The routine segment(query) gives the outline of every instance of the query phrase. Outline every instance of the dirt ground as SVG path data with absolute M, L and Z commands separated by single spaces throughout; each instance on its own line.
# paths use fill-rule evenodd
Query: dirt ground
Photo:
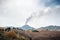
M 60 40 L 60 31 L 42 31 L 38 32 L 33 32 L 29 34 L 32 35 L 32 40 Z

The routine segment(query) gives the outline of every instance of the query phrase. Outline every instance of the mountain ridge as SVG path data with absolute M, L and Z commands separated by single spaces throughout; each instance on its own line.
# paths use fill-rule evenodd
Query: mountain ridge
M 20 27 L 21 29 L 26 30 L 32 30 L 36 29 L 28 25 L 22 25 L 24 26 Z
M 56 26 L 50 25 L 48 26 L 39 28 L 36 30 L 47 30 L 56 31 L 60 31 L 60 26 Z

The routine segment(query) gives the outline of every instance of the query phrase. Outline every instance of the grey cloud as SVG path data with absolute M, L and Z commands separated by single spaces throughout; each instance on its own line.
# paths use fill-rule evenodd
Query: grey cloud
M 60 0 L 38 0 L 39 2 L 38 1 L 39 4 L 47 7 L 51 6 L 55 6 L 60 5 Z

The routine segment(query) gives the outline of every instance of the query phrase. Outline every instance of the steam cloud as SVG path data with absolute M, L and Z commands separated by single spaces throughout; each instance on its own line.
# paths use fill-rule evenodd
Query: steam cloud
M 25 23 L 26 26 L 28 22 L 32 19 L 36 17 L 39 18 L 44 15 L 49 14 L 47 12 L 51 9 L 49 7 L 42 10 L 36 12 L 30 15 L 32 16 L 28 17 Z
M 35 17 L 40 18 L 42 16 L 47 14 L 50 14 L 48 12 L 51 12 L 50 8 L 51 9 L 51 7 L 54 7 L 54 6 L 60 5 L 60 0 L 38 0 L 40 4 L 40 5 L 42 4 L 42 5 L 44 5 L 44 7 L 48 7 L 42 10 L 38 11 L 37 12 L 32 14 L 29 18 L 27 18 L 26 22 L 24 23 L 27 24 L 28 22 Z M 50 10 L 50 11 L 49 10 Z

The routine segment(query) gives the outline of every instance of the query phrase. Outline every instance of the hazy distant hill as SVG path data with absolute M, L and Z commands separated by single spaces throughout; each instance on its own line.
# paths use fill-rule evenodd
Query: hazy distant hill
M 36 29 L 28 25 L 23 25 L 21 28 L 21 29 L 26 30 L 33 30 Z
M 47 30 L 56 31 L 60 31 L 60 26 L 55 26 L 51 25 L 49 26 L 43 27 L 36 29 L 39 30 Z

